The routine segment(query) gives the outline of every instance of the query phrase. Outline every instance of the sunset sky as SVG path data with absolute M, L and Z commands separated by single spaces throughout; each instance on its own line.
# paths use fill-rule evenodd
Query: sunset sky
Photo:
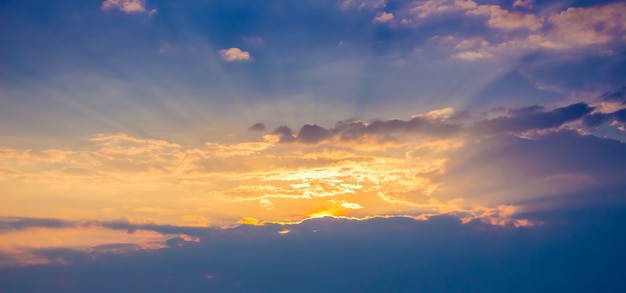
M 461 0 L 273 0 L 269 1 L 163 0 L 0 0 L 0 292 L 189 292 L 214 289 L 220 292 L 289 292 L 544 291 L 619 291 L 625 288 L 626 232 L 626 5 L 623 1 Z

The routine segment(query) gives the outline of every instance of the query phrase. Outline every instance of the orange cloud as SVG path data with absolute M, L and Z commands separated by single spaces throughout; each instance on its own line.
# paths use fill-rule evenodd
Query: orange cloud
M 266 135 L 257 140 L 228 143 L 208 142 L 199 147 L 189 147 L 163 140 L 137 138 L 124 133 L 95 135 L 84 147 L 73 149 L 24 150 L 8 148 L 0 149 L 0 187 L 4 192 L 0 214 L 30 216 L 90 218 L 116 218 L 127 216 L 143 220 L 156 219 L 174 224 L 197 225 L 226 225 L 235 223 L 244 216 L 253 217 L 262 221 L 296 221 L 325 210 L 353 217 L 377 215 L 413 215 L 461 212 L 468 213 L 477 207 L 495 207 L 508 203 L 522 193 L 530 192 L 540 197 L 596 184 L 594 174 L 571 170 L 534 177 L 535 171 L 519 174 L 507 168 L 507 172 L 497 171 L 510 163 L 508 158 L 486 159 L 501 153 L 482 152 L 495 147 L 507 147 L 491 137 L 519 131 L 515 140 L 534 130 L 536 138 L 553 133 L 593 111 L 587 104 L 574 104 L 569 106 L 547 111 L 541 108 L 510 110 L 511 114 L 464 124 L 448 124 L 451 119 L 458 119 L 453 109 L 446 108 L 415 115 L 407 120 L 382 120 L 369 123 L 353 121 L 339 123 L 333 128 L 325 129 L 327 137 L 316 143 L 282 142 L 274 135 Z

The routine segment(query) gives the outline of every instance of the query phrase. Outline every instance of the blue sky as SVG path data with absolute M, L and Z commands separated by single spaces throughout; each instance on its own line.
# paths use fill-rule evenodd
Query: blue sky
M 622 10 L 620 3 L 602 5 L 596 1 L 535 2 L 530 9 L 505 2 L 486 3 L 469 10 L 451 1 L 436 1 L 429 5 L 405 1 L 376 2 L 342 1 L 305 2 L 275 1 L 264 3 L 193 1 L 182 4 L 165 1 L 141 2 L 145 11 L 125 12 L 115 5 L 104 10 L 98 0 L 57 3 L 4 1 L 4 49 L 2 53 L 4 100 L 16 110 L 4 113 L 3 132 L 18 137 L 27 135 L 70 136 L 119 131 L 158 137 L 189 128 L 197 132 L 222 129 L 221 122 L 233 125 L 233 132 L 259 121 L 275 125 L 313 123 L 328 125 L 351 117 L 364 120 L 408 117 L 416 113 L 447 107 L 463 110 L 486 111 L 496 106 L 558 105 L 568 98 L 588 99 L 603 93 L 618 90 L 624 77 L 623 30 L 618 24 L 568 41 L 567 18 L 560 27 L 550 18 L 569 7 L 596 9 L 612 5 Z M 530 25 L 519 22 L 488 24 L 497 17 L 482 12 L 487 4 L 496 5 L 501 11 L 532 17 Z M 218 51 L 236 47 L 249 53 L 251 59 L 243 62 L 225 62 Z M 378 22 L 375 17 L 383 12 L 395 15 L 393 20 Z M 542 37 L 544 42 L 536 44 L 526 40 L 530 34 Z M 600 27 L 604 20 L 589 20 L 588 27 Z M 430 6 L 449 7 L 441 13 Z
M 621 248 L 626 188 L 626 5 L 620 1 L 461 0 L 183 1 L 135 0 L 64 1 L 0 1 L 0 243 L 1 291 L 91 291 L 96 285 L 104 290 L 156 291 L 215 289 L 221 291 L 268 291 L 273 288 L 333 291 L 560 291 L 619 291 L 621 268 L 612 264 L 625 260 Z M 103 283 L 83 273 L 105 275 L 120 282 Z M 110 272 L 110 268 L 127 268 L 143 273 Z M 333 231 L 318 239 L 317 231 Z M 312 285 L 313 277 L 325 281 Z M 414 275 L 427 276 L 415 282 Z

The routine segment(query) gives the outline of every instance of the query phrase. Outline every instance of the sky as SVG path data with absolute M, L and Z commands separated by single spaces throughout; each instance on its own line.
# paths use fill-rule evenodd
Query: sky
M 358 292 L 577 291 L 615 292 L 624 290 L 626 209 L 626 5 L 623 1 L 459 0 L 344 0 L 260 1 L 72 0 L 68 1 L 0 0 L 0 292 L 170 292 L 174 291 L 263 292 L 290 291 Z

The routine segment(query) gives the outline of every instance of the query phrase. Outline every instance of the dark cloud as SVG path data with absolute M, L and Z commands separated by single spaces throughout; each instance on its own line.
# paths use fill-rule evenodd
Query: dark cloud
M 184 239 L 180 237 L 177 237 L 169 239 L 166 241 L 166 245 L 169 247 L 183 246 L 186 242 L 185 239 Z
M 68 249 L 38 250 L 33 252 L 51 259 L 63 259 L 70 263 L 4 268 L 0 270 L 0 291 L 7 292 L 272 292 L 465 292 L 470 291 L 485 292 L 623 292 L 626 288 L 623 282 L 626 238 L 622 233 L 626 219 L 626 209 L 601 209 L 527 214 L 534 219 L 545 221 L 543 225 L 525 228 L 497 227 L 477 221 L 462 224 L 459 218 L 449 215 L 433 217 L 426 221 L 417 221 L 406 218 L 379 218 L 362 221 L 329 218 L 313 219 L 297 225 L 284 226 L 290 233 L 283 235 L 276 233 L 276 226 L 241 226 L 222 236 L 203 238 L 201 243 L 154 250 L 131 251 L 123 253 L 98 253 Z M 173 244 L 183 242 L 178 238 Z
M 401 120 L 397 119 L 385 120 L 380 120 L 374 121 L 364 127 L 363 131 L 367 134 L 384 135 L 395 132 L 414 133 L 420 133 L 438 136 L 447 136 L 454 133 L 459 129 L 459 125 L 449 124 L 445 123 L 439 120 L 434 120 L 420 117 L 416 117 L 409 120 Z
M 597 127 L 609 122 L 615 121 L 622 122 L 626 122 L 626 108 L 612 113 L 597 113 L 586 116 L 583 121 L 586 126 L 593 127 Z
M 503 116 L 492 119 L 483 120 L 479 121 L 474 124 L 475 131 L 479 133 L 521 132 L 531 130 L 535 130 L 559 127 L 565 123 L 573 121 L 582 118 L 594 109 L 585 103 L 578 103 L 564 107 L 558 108 L 548 112 L 540 111 L 539 106 L 533 106 L 512 111 L 516 115 L 509 117 Z
M 263 132 L 267 129 L 266 128 L 264 123 L 256 123 L 248 128 L 248 131 L 259 132 Z
M 443 183 L 450 197 L 461 196 L 467 200 L 485 198 L 493 204 L 494 200 L 502 203 L 526 205 L 541 199 L 552 199 L 551 208 L 559 208 L 584 202 L 607 206 L 618 203 L 626 203 L 626 195 L 618 196 L 620 190 L 626 189 L 626 144 L 617 140 L 596 137 L 591 135 L 582 135 L 574 131 L 558 131 L 530 139 L 508 134 L 499 134 L 470 143 L 466 145 L 450 157 L 444 174 L 434 175 L 432 179 Z
M 369 123 L 356 120 L 340 121 L 332 128 L 326 128 L 316 125 L 303 125 L 296 137 L 290 128 L 283 125 L 272 132 L 280 136 L 280 142 L 294 142 L 298 141 L 307 144 L 314 144 L 322 142 L 332 137 L 336 137 L 344 141 L 356 140 L 366 137 L 372 137 L 381 140 L 392 140 L 397 139 L 397 134 L 416 134 L 437 137 L 448 137 L 466 131 L 461 122 L 470 118 L 470 114 L 464 110 L 461 114 L 444 119 L 436 119 L 423 115 L 414 117 L 408 120 L 397 119 L 381 120 L 375 120 Z M 492 113 L 505 113 L 508 115 L 490 119 L 485 119 L 475 122 L 470 129 L 477 134 L 496 134 L 504 132 L 518 133 L 533 130 L 537 130 L 560 127 L 566 123 L 581 119 L 588 125 L 600 124 L 611 118 L 622 121 L 626 115 L 623 110 L 610 114 L 589 114 L 595 109 L 585 103 L 577 103 L 547 111 L 540 105 L 535 105 L 519 108 L 493 108 Z
M 523 116 L 542 111 L 544 110 L 544 107 L 539 105 L 533 105 L 531 106 L 514 109 L 508 109 L 508 114 L 512 116 Z
M 282 143 L 286 143 L 293 142 L 297 139 L 296 138 L 293 133 L 293 132 L 289 127 L 285 126 L 281 126 L 277 128 L 271 133 L 278 135 L 279 135 L 279 142 Z
M 218 228 L 197 227 L 181 226 L 170 225 L 148 224 L 137 224 L 122 220 L 118 220 L 116 221 L 101 221 L 95 222 L 97 225 L 114 230 L 125 230 L 129 233 L 133 233 L 138 230 L 149 231 L 156 232 L 164 235 L 179 234 L 184 234 L 192 236 L 206 236 L 210 231 L 214 231 Z
M 304 143 L 310 144 L 314 144 L 324 140 L 328 138 L 331 133 L 327 130 L 317 125 L 307 125 L 302 126 L 298 134 L 297 139 Z
M 280 142 L 293 142 L 297 141 L 308 144 L 313 144 L 322 142 L 331 137 L 337 137 L 341 140 L 345 141 L 356 140 L 366 137 L 373 137 L 382 140 L 394 139 L 394 134 L 419 134 L 440 137 L 446 137 L 458 133 L 461 128 L 461 125 L 448 123 L 442 120 L 419 117 L 415 117 L 408 120 L 395 119 L 385 120 L 377 120 L 367 123 L 355 120 L 341 121 L 337 123 L 333 128 L 327 129 L 317 125 L 306 125 L 302 126 L 297 136 L 294 136 L 290 128 L 282 126 L 274 130 L 274 134 L 280 135 Z M 454 117 L 454 119 L 460 119 L 460 117 Z
M 126 220 L 100 221 L 93 220 L 91 221 L 73 221 L 56 219 L 42 218 L 10 217 L 0 217 L 0 233 L 4 233 L 29 229 L 34 228 L 45 228 L 52 229 L 101 227 L 113 230 L 124 230 L 128 233 L 133 233 L 139 230 L 156 232 L 164 235 L 183 234 L 193 236 L 205 236 L 220 229 L 216 228 L 180 226 L 170 225 L 148 224 L 133 223 Z
M 626 87 L 623 87 L 618 90 L 614 92 L 607 92 L 602 95 L 601 94 L 601 99 L 605 101 L 613 101 L 622 102 L 622 104 L 626 104 Z
M 584 124 L 587 126 L 591 127 L 595 127 L 599 126 L 603 124 L 609 119 L 611 115 L 602 113 L 596 113 L 586 116 L 583 120 Z
M 56 229 L 77 227 L 82 224 L 78 222 L 56 219 L 36 218 L 14 217 L 0 217 L 0 233 L 7 232 L 23 230 L 33 228 L 49 228 Z
M 616 119 L 621 122 L 626 122 L 626 109 L 622 109 L 618 111 L 617 110 L 614 114 L 613 112 L 615 119 Z

